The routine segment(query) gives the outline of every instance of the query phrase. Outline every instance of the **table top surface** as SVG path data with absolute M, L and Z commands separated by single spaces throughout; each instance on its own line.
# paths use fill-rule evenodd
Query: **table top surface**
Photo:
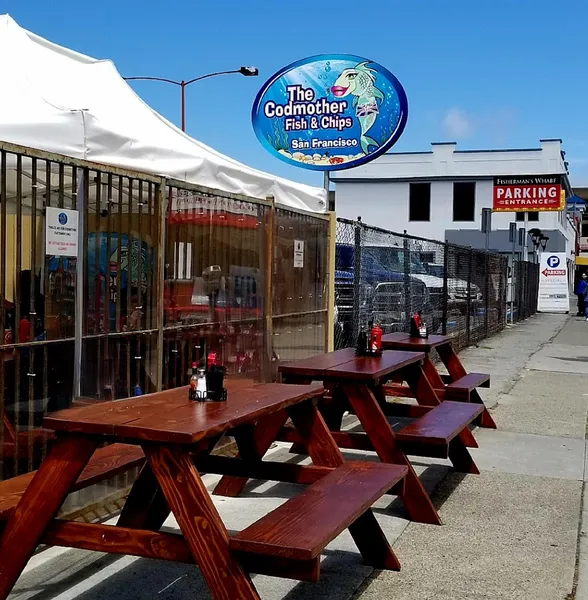
M 279 371 L 285 375 L 308 377 L 319 380 L 332 379 L 336 380 L 345 379 L 372 381 L 385 377 L 411 364 L 419 363 L 424 360 L 425 354 L 421 352 L 385 351 L 380 357 L 356 357 L 354 348 L 346 348 L 340 350 L 285 364 L 279 367 Z
M 427 352 L 433 348 L 451 343 L 450 337 L 440 335 L 431 335 L 427 338 L 413 338 L 407 333 L 398 332 L 396 333 L 385 334 L 382 338 L 382 346 L 384 349 L 401 350 L 413 350 Z
M 244 384 L 238 380 L 227 380 L 226 385 L 228 397 L 226 402 L 198 402 L 188 400 L 188 386 L 128 399 L 106 402 L 78 408 L 71 408 L 52 413 L 46 417 L 44 424 L 46 428 L 63 432 L 106 435 L 124 439 L 188 444 L 219 435 L 239 425 L 256 421 L 261 417 L 277 412 L 297 403 L 323 395 L 324 389 L 319 385 L 256 384 L 252 382 Z

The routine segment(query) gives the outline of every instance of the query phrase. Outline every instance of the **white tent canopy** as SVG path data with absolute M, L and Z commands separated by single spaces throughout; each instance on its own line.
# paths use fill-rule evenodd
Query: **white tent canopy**
M 161 176 L 165 176 L 229 192 L 260 198 L 272 196 L 282 205 L 317 212 L 326 211 L 326 195 L 323 189 L 289 181 L 249 167 L 216 151 L 187 135 L 147 105 L 124 80 L 110 60 L 97 60 L 52 43 L 22 28 L 8 15 L 0 15 L 0 53 L 7 59 L 0 63 L 0 72 L 6 88 L 0 96 L 0 140 L 65 155 Z

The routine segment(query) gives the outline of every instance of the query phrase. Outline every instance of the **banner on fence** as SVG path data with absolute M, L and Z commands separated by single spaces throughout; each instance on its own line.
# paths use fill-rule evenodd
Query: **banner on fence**
M 566 253 L 552 253 L 544 252 L 540 254 L 540 266 L 538 296 L 538 306 L 537 308 L 539 312 L 569 312 L 569 294 L 568 273 L 566 257 Z

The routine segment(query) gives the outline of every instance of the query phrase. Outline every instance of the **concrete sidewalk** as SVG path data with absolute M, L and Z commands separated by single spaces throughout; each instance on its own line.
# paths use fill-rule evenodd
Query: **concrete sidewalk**
M 491 407 L 500 429 L 476 431 L 481 448 L 472 451 L 482 471 L 481 476 L 461 476 L 452 472 L 447 461 L 419 459 L 414 463 L 433 496 L 445 524 L 441 527 L 408 522 L 401 503 L 384 497 L 375 507 L 376 515 L 402 563 L 402 572 L 379 572 L 363 564 L 347 531 L 328 547 L 319 584 L 307 584 L 255 575 L 254 580 L 262 600 L 303 600 L 309 598 L 374 600 L 392 598 L 397 600 L 548 599 L 582 598 L 584 560 L 580 560 L 578 595 L 573 597 L 579 523 L 584 475 L 585 436 L 588 388 L 582 375 L 588 368 L 588 353 L 581 348 L 584 337 L 588 340 L 588 324 L 564 316 L 538 315 L 461 354 L 468 369 L 492 373 L 492 389 L 483 391 L 487 405 Z M 154 598 L 166 600 L 211 598 L 198 570 L 190 566 L 71 550 L 51 549 L 34 557 L 11 595 L 10 599 L 109 600 Z M 213 498 L 229 530 L 239 530 L 288 499 L 296 490 L 295 486 L 259 482 L 250 484 L 241 498 Z M 298 460 L 282 444 L 272 450 L 274 460 Z M 211 487 L 216 479 L 208 476 L 207 482 Z M 165 525 L 176 528 L 172 518 Z
M 356 597 L 365 600 L 400 598 L 404 600 L 458 600 L 487 599 L 564 600 L 583 597 L 575 594 L 575 571 L 579 521 L 583 492 L 586 420 L 588 402 L 587 365 L 582 359 L 587 353 L 580 345 L 588 339 L 588 323 L 557 316 L 540 315 L 490 341 L 491 355 L 485 356 L 485 348 L 470 349 L 463 354 L 466 365 L 492 372 L 492 393 L 487 403 L 495 406 L 493 413 L 499 430 L 477 430 L 476 436 L 481 448 L 471 451 L 482 472 L 480 477 L 460 477 L 451 473 L 442 483 L 434 497 L 446 526 L 437 529 L 410 522 L 395 546 L 403 567 L 400 574 L 384 572 L 373 574 Z

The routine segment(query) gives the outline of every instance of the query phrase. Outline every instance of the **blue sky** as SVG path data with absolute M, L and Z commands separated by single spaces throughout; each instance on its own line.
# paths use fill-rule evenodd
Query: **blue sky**
M 146 75 L 185 80 L 208 72 L 254 65 L 260 69 L 260 77 L 222 76 L 196 83 L 187 90 L 187 132 L 219 150 L 253 166 L 300 181 L 322 185 L 322 175 L 286 165 L 262 149 L 251 128 L 250 111 L 257 90 L 267 78 L 286 64 L 312 54 L 340 52 L 364 56 L 387 66 L 405 86 L 409 102 L 408 126 L 393 151 L 429 150 L 430 141 L 457 141 L 460 149 L 515 147 L 537 147 L 539 138 L 562 137 L 571 169 L 572 184 L 588 184 L 588 80 L 586 32 L 588 1 L 568 0 L 559 7 L 545 0 L 419 0 L 400 2 L 395 0 L 339 1 L 298 0 L 294 2 L 223 0 L 203 1 L 105 0 L 95 4 L 69 0 L 0 0 L 0 12 L 9 12 L 22 26 L 59 44 L 96 57 L 112 59 L 123 76 Z M 177 87 L 155 82 L 135 82 L 134 89 L 157 110 L 180 125 L 180 96 Z

